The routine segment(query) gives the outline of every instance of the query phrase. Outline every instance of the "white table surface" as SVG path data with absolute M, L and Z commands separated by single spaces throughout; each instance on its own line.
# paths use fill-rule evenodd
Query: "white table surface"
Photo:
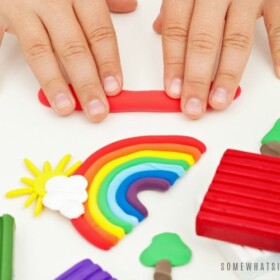
M 66 118 L 56 116 L 52 111 L 41 106 L 37 99 L 38 84 L 24 60 L 15 38 L 6 34 L 0 54 L 0 197 L 0 214 L 11 213 L 16 220 L 14 272 L 16 280 L 52 280 L 78 261 L 88 257 L 99 264 L 119 280 L 135 280 L 152 279 L 153 269 L 144 267 L 140 264 L 138 257 L 154 235 L 166 231 L 177 232 L 193 251 L 193 261 L 187 266 L 174 269 L 173 276 L 175 280 L 196 279 L 222 279 L 233 280 L 237 279 L 233 272 L 224 272 L 220 270 L 221 262 L 225 261 L 211 240 L 197 237 L 194 228 L 196 211 L 195 202 L 198 196 L 207 190 L 223 152 L 229 147 L 258 153 L 261 139 L 279 117 L 280 97 L 280 82 L 274 75 L 263 22 L 258 20 L 254 48 L 241 83 L 243 94 L 228 110 L 219 113 L 215 112 L 208 113 L 201 120 L 195 121 L 188 120 L 179 113 L 137 113 L 111 114 L 102 124 L 93 124 L 87 121 L 81 112 L 77 112 Z M 149 216 L 114 248 L 107 253 L 88 244 L 76 231 L 69 222 L 57 213 L 47 210 L 38 218 L 33 218 L 33 207 L 23 208 L 25 197 L 8 200 L 3 195 L 9 190 L 23 186 L 19 180 L 21 176 L 30 176 L 23 163 L 23 158 L 28 157 L 39 166 L 46 160 L 50 160 L 54 165 L 65 153 L 72 153 L 74 160 L 84 160 L 97 149 L 116 140 L 128 137 L 154 134 L 179 134 L 193 136 L 207 144 L 208 151 L 196 165 L 178 182 L 174 188 L 166 193 L 146 192 L 141 194 L 141 199 L 149 211 Z M 151 26 L 160 6 L 160 0 L 142 0 L 136 12 L 128 15 L 112 15 L 118 35 L 126 89 L 163 89 L 161 39 L 153 31 Z M 260 280 L 275 280 L 275 273 L 258 279 Z

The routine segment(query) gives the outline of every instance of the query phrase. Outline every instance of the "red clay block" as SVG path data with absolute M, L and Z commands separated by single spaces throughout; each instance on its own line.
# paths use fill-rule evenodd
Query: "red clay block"
M 223 156 L 197 216 L 196 223 L 196 231 L 198 235 L 234 243 L 241 245 L 249 246 L 264 250 L 280 252 L 280 158 L 256 154 L 234 150 L 227 150 Z

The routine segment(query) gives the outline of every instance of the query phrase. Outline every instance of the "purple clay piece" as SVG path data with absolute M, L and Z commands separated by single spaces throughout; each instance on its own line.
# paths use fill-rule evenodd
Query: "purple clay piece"
M 118 280 L 114 278 L 110 275 L 110 274 L 104 271 L 103 270 L 99 265 L 95 264 L 90 260 L 89 259 L 85 259 L 75 265 L 65 272 L 60 276 L 54 279 L 57 280 Z
M 140 201 L 137 196 L 140 192 L 147 190 L 166 191 L 170 188 L 170 182 L 164 179 L 156 178 L 144 178 L 137 181 L 132 184 L 127 192 L 127 201 L 135 208 L 145 217 L 149 216 L 148 215 L 148 212 L 146 208 Z

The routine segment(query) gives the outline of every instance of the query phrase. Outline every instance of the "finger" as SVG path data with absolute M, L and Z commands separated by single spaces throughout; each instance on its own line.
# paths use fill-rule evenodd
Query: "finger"
M 72 6 L 63 4 L 63 2 L 49 1 L 44 6 L 44 11 L 39 10 L 40 15 L 47 29 L 56 52 L 61 62 L 64 67 L 75 90 L 84 112 L 87 116 L 89 120 L 96 122 L 100 121 L 105 118 L 109 110 L 109 106 L 102 86 L 98 74 L 94 60 L 85 37 L 74 13 Z
M 162 32 L 162 14 L 163 16 L 162 9 L 162 5 L 160 11 L 160 12 L 158 16 L 154 22 L 153 24 L 153 28 L 156 33 L 161 34 Z
M 156 33 L 161 34 L 162 32 L 162 13 L 161 11 L 158 17 L 157 17 L 153 24 L 153 28 Z
M 5 32 L 6 32 L 7 26 L 4 21 L 4 20 L 1 21 L 0 19 L 0 48 L 1 46 Z
M 75 101 L 63 76 L 56 58 L 46 31 L 43 25 L 37 16 L 29 14 L 28 17 L 15 21 L 15 31 L 22 49 L 27 61 L 45 93 L 49 102 L 54 110 L 61 115 L 66 115 L 71 113 L 75 107 Z
M 74 6 L 77 17 L 82 27 L 95 60 L 99 74 L 99 76 L 102 82 L 104 90 L 108 95 L 114 95 L 120 92 L 122 87 L 122 75 L 119 55 L 116 35 L 113 26 L 108 9 L 105 2 L 101 0 L 94 1 L 90 0 L 79 0 L 75 6 Z
M 226 108 L 232 101 L 250 54 L 252 47 L 256 22 L 258 11 L 258 1 L 254 2 L 245 1 L 241 0 L 233 3 L 229 9 L 226 22 L 219 65 L 217 71 L 214 83 L 210 94 L 209 101 L 212 108 L 219 110 Z M 225 97 L 227 95 L 227 102 L 221 102 Z
M 109 8 L 111 12 L 120 13 L 126 13 L 131 12 L 135 10 L 137 6 L 137 1 L 135 0 L 106 0 L 108 7 Z
M 275 72 L 278 78 L 280 78 L 280 16 L 279 18 L 280 12 L 280 2 L 277 0 L 273 0 L 275 1 L 271 1 L 265 6 L 263 16 L 264 14 L 264 19 L 268 35 L 271 51 L 272 56 L 274 64 Z
M 189 33 L 186 60 L 184 83 L 181 103 L 182 110 L 189 118 L 196 119 L 201 117 L 205 111 L 207 106 L 210 86 L 215 66 L 216 59 L 219 48 L 224 26 L 224 21 L 227 10 L 228 9 L 229 1 L 212 0 L 213 1 L 203 0 L 196 0 Z
M 3 27 L 1 25 L 0 28 L 0 48 L 1 46 L 5 31 Z
M 186 53 L 186 49 L 188 34 L 189 24 L 193 7 L 193 1 L 179 0 L 164 0 L 162 8 L 162 34 L 163 48 L 164 70 L 164 81 L 165 89 L 168 95 L 174 98 L 180 98 L 181 94 L 182 86 L 183 82 L 185 59 Z

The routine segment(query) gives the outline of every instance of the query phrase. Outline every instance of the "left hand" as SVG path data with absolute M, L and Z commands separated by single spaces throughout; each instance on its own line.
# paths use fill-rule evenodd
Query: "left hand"
M 204 114 L 208 102 L 215 110 L 222 110 L 228 107 L 232 101 L 236 90 L 238 86 L 251 51 L 254 37 L 256 20 L 263 15 L 267 30 L 276 74 L 280 79 L 280 0 L 163 0 L 161 12 L 154 24 L 155 31 L 162 34 L 164 62 L 164 79 L 165 89 L 168 95 L 174 98 L 181 98 L 181 108 L 185 115 L 192 119 L 198 119 Z M 214 84 L 210 86 L 214 76 Z M 216 71 L 216 62 L 218 62 Z

